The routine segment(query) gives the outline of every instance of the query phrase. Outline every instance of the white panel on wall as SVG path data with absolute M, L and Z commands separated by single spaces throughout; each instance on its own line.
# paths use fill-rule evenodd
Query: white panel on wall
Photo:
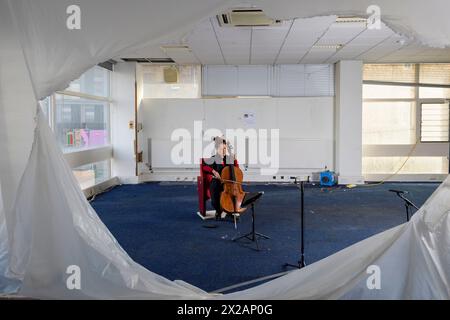
M 334 96 L 334 66 L 331 64 L 298 64 L 294 65 L 250 65 L 228 66 L 203 66 L 203 96 L 252 96 L 297 97 Z
M 275 99 L 277 107 L 277 125 L 280 129 L 280 167 L 286 169 L 311 169 L 315 170 L 322 169 L 326 166 L 331 169 L 333 166 L 333 139 L 334 135 L 333 116 L 333 97 L 327 97 L 318 98 L 312 97 L 304 97 L 302 98 L 279 98 Z
M 202 121 L 204 116 L 203 113 L 203 100 L 199 99 L 143 99 L 139 111 L 139 117 L 151 120 L 150 125 L 143 125 L 143 131 L 149 136 L 153 138 L 164 139 L 169 139 L 173 131 L 177 129 L 184 128 L 192 131 L 194 127 L 194 121 Z
M 276 99 L 277 109 L 277 126 L 282 131 L 280 136 L 284 138 L 321 139 L 329 139 L 333 137 L 334 128 L 333 111 L 333 97 L 316 98 L 312 97 L 305 97 L 303 98 L 280 98 Z
M 202 67 L 202 92 L 204 96 L 238 96 L 238 66 L 207 65 Z
M 334 66 L 330 64 L 320 65 L 305 65 L 305 85 L 306 83 L 305 92 L 306 96 L 334 96 Z
M 280 155 L 279 153 L 280 169 L 293 170 L 304 170 L 308 172 L 315 172 L 327 166 L 330 170 L 334 168 L 333 158 L 334 124 L 334 97 L 299 97 L 297 98 L 238 98 L 216 99 L 146 99 L 142 101 L 140 117 L 144 127 L 145 137 L 140 143 L 147 143 L 148 139 L 152 139 L 151 161 L 153 168 L 197 170 L 198 166 L 188 164 L 176 165 L 171 162 L 170 154 L 172 147 L 177 143 L 169 141 L 172 131 L 177 128 L 185 128 L 192 132 L 193 121 L 203 119 L 203 131 L 213 128 L 220 129 L 223 133 L 227 129 L 267 129 L 270 135 L 270 129 L 279 129 Z M 244 115 L 249 113 L 254 116 L 254 121 L 248 122 L 244 121 Z M 260 164 L 250 164 L 249 168 L 260 169 Z M 245 158 L 238 153 L 239 162 L 245 163 Z
M 305 65 L 298 64 L 300 65 L 279 65 L 275 66 L 275 73 L 276 81 L 274 84 L 274 89 L 273 94 L 276 96 L 305 96 Z
M 298 65 L 279 65 L 275 66 L 275 76 L 276 80 L 273 87 L 273 96 L 280 96 L 289 97 L 302 96 L 310 97 L 319 96 L 334 96 L 334 69 L 333 65 L 327 64 L 317 64 L 313 65 L 305 64 L 300 64 Z
M 280 155 L 285 155 L 280 157 L 280 168 L 285 169 L 297 169 L 310 170 L 313 172 L 321 171 L 326 167 L 329 169 L 333 169 L 333 140 L 305 139 L 295 138 L 297 139 L 280 139 Z
M 250 65 L 228 66 L 210 66 L 203 66 L 203 95 L 208 96 L 244 96 L 249 95 L 254 96 L 263 95 L 265 96 L 270 95 L 270 90 L 271 68 L 267 65 Z
M 240 128 L 245 129 L 249 128 L 262 129 L 267 129 L 278 128 L 277 123 L 277 110 L 275 101 L 273 99 L 261 98 L 238 99 L 205 99 L 205 128 L 217 128 L 223 131 L 228 128 Z M 250 113 L 254 115 L 254 123 L 248 123 L 244 120 L 244 116 L 246 113 Z
M 195 121 L 203 122 L 204 114 L 203 99 L 143 99 L 139 108 L 139 118 L 143 125 L 143 129 L 140 141 L 140 148 L 143 152 L 144 162 L 149 163 L 154 167 L 166 168 L 177 167 L 192 167 L 196 165 L 182 165 L 178 166 L 173 164 L 170 157 L 171 148 L 178 143 L 171 141 L 172 133 L 177 129 L 186 129 L 193 135 Z M 151 139 L 151 148 L 150 152 L 152 159 L 148 159 L 149 150 L 148 149 L 148 139 Z
M 198 169 L 199 165 L 195 163 L 193 158 L 194 156 L 192 150 L 190 155 L 192 160 L 192 163 L 182 164 L 175 164 L 171 159 L 172 149 L 180 143 L 177 141 L 171 141 L 169 136 L 169 139 L 152 139 L 151 148 L 152 148 L 151 153 L 152 157 L 151 162 L 153 168 L 176 169 L 176 168 L 183 169 L 194 169 L 194 168 Z M 194 140 L 193 139 L 189 140 L 192 147 L 194 144 Z
M 271 73 L 272 69 L 267 65 L 247 65 L 245 66 L 238 66 L 238 95 L 243 96 L 259 96 L 266 96 L 270 95 L 270 83 Z

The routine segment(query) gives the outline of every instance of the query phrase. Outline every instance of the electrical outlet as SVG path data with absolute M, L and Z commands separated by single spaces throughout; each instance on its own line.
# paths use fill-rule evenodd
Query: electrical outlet
M 139 162 L 143 162 L 143 152 L 141 151 L 142 152 L 138 152 L 136 156 L 136 161 Z

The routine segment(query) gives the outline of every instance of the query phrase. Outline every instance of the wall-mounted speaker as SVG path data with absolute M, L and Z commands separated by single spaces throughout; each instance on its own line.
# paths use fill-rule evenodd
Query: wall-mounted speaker
M 171 67 L 173 66 L 164 68 L 163 73 L 164 71 L 164 81 L 167 83 L 177 83 L 178 81 L 178 69 L 175 67 Z

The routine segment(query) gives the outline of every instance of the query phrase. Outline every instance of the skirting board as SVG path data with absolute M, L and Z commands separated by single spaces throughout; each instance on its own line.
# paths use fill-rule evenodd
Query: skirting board
M 118 178 L 120 182 L 120 184 L 137 184 L 141 182 L 139 178 L 140 177 L 134 176 L 119 176 Z
M 345 176 L 339 175 L 338 178 L 338 184 L 341 185 L 353 184 L 357 185 L 364 184 L 364 177 L 360 176 Z
M 84 189 L 83 192 L 85 194 L 86 198 L 89 198 L 103 192 L 108 189 L 115 186 L 120 184 L 119 178 L 115 177 L 98 184 L 88 188 Z

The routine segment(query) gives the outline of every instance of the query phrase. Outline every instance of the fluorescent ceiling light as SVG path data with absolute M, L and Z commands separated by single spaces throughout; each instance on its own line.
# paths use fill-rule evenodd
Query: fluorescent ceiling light
M 366 18 L 358 17 L 339 17 L 336 19 L 336 23 L 367 23 L 367 19 Z
M 190 50 L 189 46 L 187 45 L 164 45 L 160 47 L 162 48 L 160 49 L 167 50 Z
M 337 50 L 343 47 L 343 45 L 341 44 L 327 44 L 323 45 L 319 44 L 317 45 L 315 45 L 311 48 L 318 49 L 333 49 Z

